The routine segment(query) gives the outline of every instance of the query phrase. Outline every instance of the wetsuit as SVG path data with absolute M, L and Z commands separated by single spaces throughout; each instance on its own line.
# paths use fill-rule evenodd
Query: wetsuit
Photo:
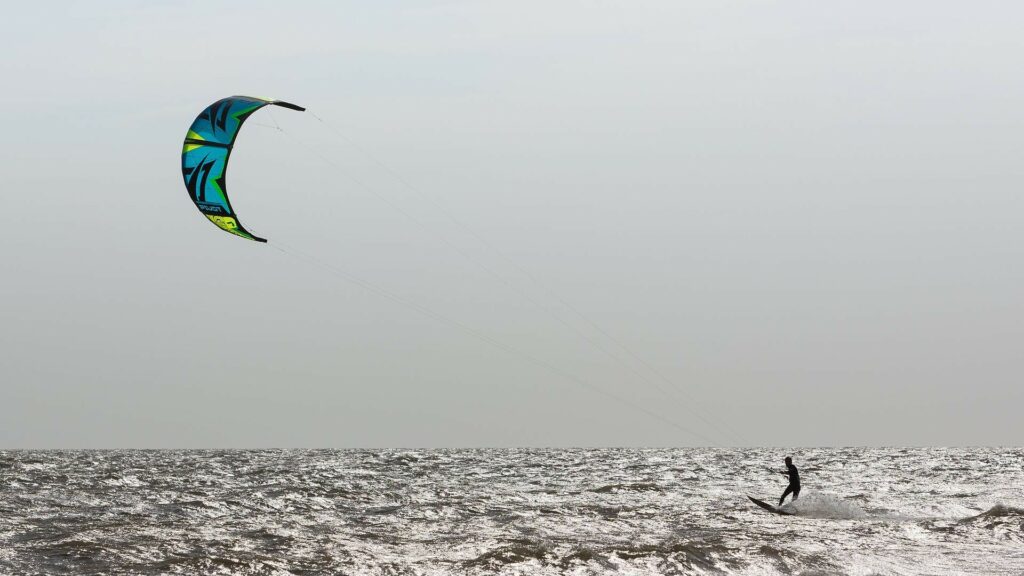
M 793 493 L 793 500 L 797 500 L 801 488 L 800 483 L 799 474 L 796 466 L 791 463 L 787 464 L 787 471 L 789 479 L 789 484 L 779 501 L 779 505 L 780 507 L 788 494 Z

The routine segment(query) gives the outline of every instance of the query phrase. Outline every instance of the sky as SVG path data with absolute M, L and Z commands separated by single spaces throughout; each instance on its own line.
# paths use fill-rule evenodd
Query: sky
M 0 23 L 5 136 L 0 143 L 0 448 L 1021 445 L 1024 254 L 1021 141 L 1024 124 L 1024 6 L 1008 2 L 928 2 L 428 1 L 339 2 L 24 2 L 10 5 Z M 182 185 L 179 156 L 185 129 L 206 104 L 233 94 L 281 98 L 309 110 L 262 109 L 243 127 L 228 170 L 228 191 L 241 222 L 270 243 L 254 243 L 222 233 L 199 214 Z

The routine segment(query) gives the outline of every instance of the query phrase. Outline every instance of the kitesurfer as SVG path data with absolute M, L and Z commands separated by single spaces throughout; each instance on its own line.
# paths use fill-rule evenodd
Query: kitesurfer
M 791 457 L 787 456 L 784 461 L 788 471 L 778 473 L 789 476 L 789 484 L 779 500 L 779 506 L 781 507 L 787 495 L 792 493 L 794 502 L 798 497 L 801 489 L 799 475 L 798 471 L 795 465 L 793 465 Z

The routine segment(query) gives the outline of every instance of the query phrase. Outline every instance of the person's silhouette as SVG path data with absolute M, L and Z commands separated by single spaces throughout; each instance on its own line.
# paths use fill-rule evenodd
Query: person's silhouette
M 789 484 L 779 501 L 779 506 L 781 507 L 787 495 L 792 493 L 793 497 L 792 500 L 796 500 L 798 498 L 801 488 L 799 474 L 796 466 L 792 464 L 792 458 L 787 456 L 784 461 L 787 468 L 787 472 L 780 472 L 780 473 L 789 477 Z

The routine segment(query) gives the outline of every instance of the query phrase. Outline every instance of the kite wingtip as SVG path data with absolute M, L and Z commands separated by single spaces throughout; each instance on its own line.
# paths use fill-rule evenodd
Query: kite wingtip
M 273 100 L 272 104 L 279 106 L 297 111 L 303 112 L 307 109 L 298 105 L 283 101 L 277 100 Z

